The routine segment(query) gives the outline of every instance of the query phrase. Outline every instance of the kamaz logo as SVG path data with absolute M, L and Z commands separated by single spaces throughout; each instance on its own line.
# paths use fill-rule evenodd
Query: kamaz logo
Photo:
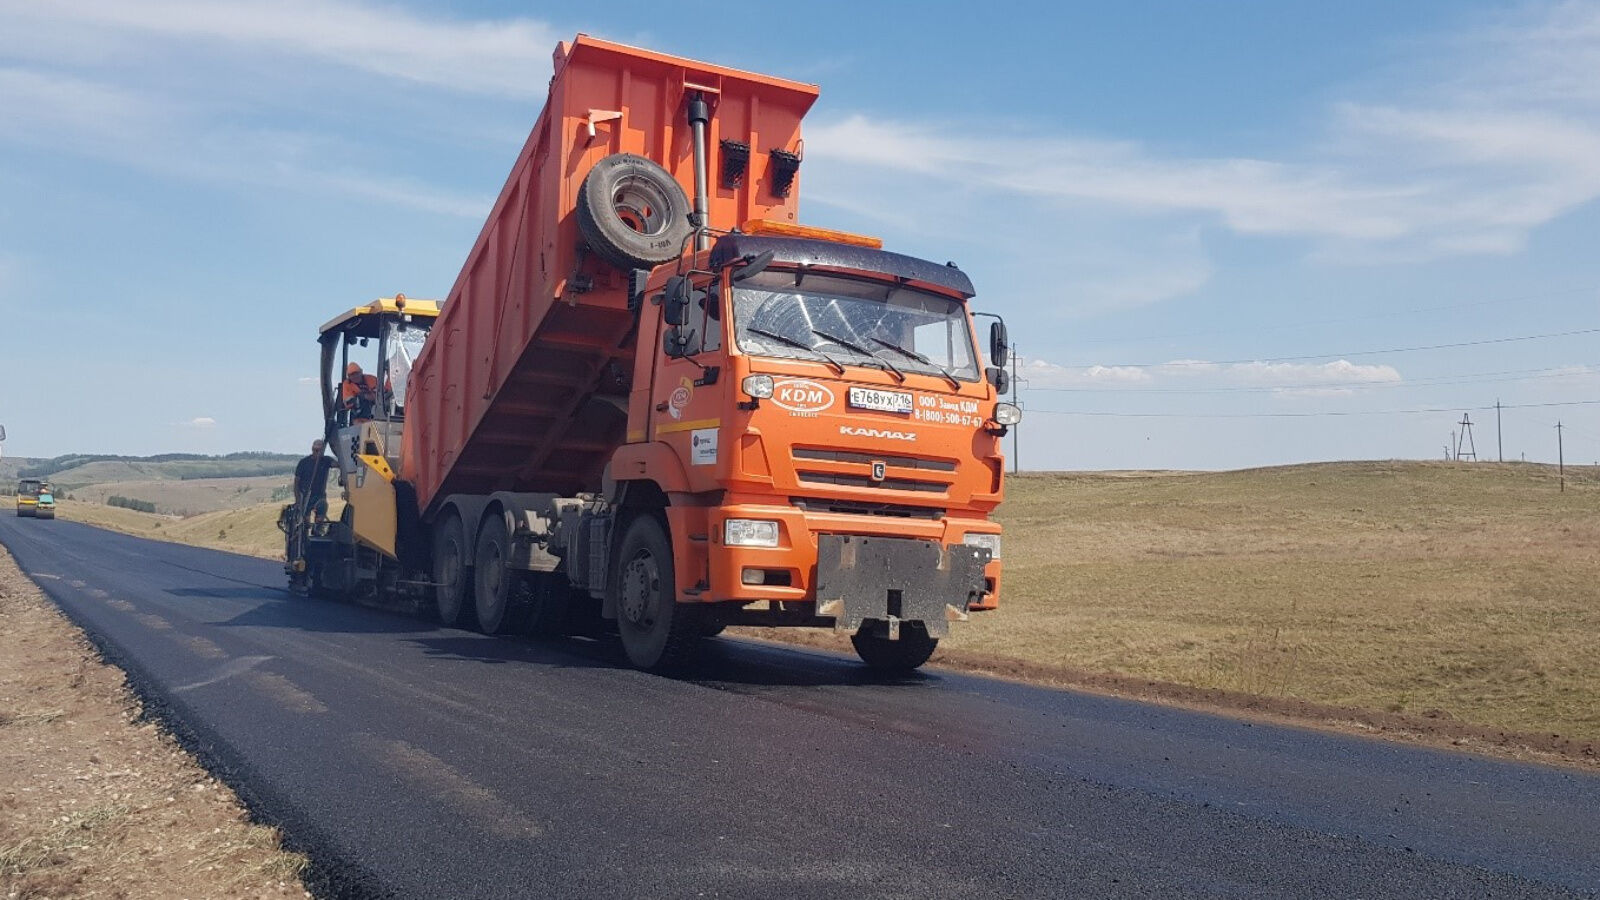
M 853 436 L 898 440 L 914 442 L 917 438 L 915 433 L 892 430 L 888 430 L 850 426 L 840 426 L 840 434 Z

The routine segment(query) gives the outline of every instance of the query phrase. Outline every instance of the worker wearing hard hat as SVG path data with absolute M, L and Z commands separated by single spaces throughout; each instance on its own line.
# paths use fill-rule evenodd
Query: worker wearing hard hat
M 373 417 L 373 411 L 378 400 L 378 381 L 376 376 L 365 374 L 359 364 L 352 362 L 347 365 L 345 378 L 341 385 L 341 400 L 343 408 L 349 411 L 352 421 L 368 420 Z

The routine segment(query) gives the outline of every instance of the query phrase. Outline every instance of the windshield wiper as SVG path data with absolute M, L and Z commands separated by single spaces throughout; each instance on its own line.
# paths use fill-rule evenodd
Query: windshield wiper
M 902 371 L 891 363 L 865 347 L 821 330 L 812 328 L 812 333 L 855 351 L 863 356 L 875 360 L 883 367 L 894 374 L 898 381 L 902 383 L 906 381 L 906 377 Z
M 808 351 L 824 359 L 835 369 L 837 374 L 843 374 L 845 370 L 844 365 L 818 348 L 781 334 L 753 326 L 746 326 L 745 330 L 779 342 L 792 347 Z
M 953 389 L 959 390 L 961 385 L 959 380 L 946 368 L 925 355 L 901 346 L 873 336 L 872 340 L 880 345 L 898 352 L 920 363 L 934 367 L 951 383 Z

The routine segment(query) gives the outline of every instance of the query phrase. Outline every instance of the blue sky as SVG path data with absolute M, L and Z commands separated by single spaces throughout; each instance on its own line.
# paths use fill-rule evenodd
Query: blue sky
M 1502 400 L 1506 458 L 1555 459 L 1555 422 L 1566 422 L 1567 461 L 1600 461 L 1600 80 L 1600 3 L 1110 4 L 749 4 L 731 18 L 727 4 L 552 4 L 195 0 L 0 1 L 0 414 L 11 453 L 299 450 L 317 431 L 314 330 L 337 310 L 380 295 L 446 293 L 541 104 L 553 45 L 578 31 L 821 84 L 822 97 L 809 118 L 800 196 L 807 222 L 882 235 L 890 249 L 962 264 L 979 287 L 978 308 L 1005 314 L 1024 360 L 1024 468 L 1221 468 L 1323 459 L 1440 457 L 1463 410 L 1471 412 L 1480 457 L 1495 453 L 1493 402 Z

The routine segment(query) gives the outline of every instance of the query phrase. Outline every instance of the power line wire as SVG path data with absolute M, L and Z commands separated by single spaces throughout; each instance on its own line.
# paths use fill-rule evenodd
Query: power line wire
M 1400 317 L 1427 313 L 1477 308 L 1508 304 L 1522 304 L 1534 300 L 1592 292 L 1600 290 L 1596 285 L 1535 294 L 1458 304 L 1448 304 L 1395 311 L 1304 322 L 1257 326 L 1254 331 L 1271 331 L 1290 330 L 1359 321 Z M 1207 331 L 1127 338 L 1108 338 L 1081 340 L 1079 344 L 1140 343 L 1230 334 L 1237 333 L 1234 329 L 1219 329 Z
M 1300 418 L 1449 413 L 1468 411 L 1493 411 L 1495 406 L 1465 407 L 1457 406 L 1387 410 L 1254 413 L 1140 413 L 1030 409 L 1028 414 L 1126 418 L 1241 419 L 1255 418 Z M 1600 400 L 1574 401 L 1522 404 L 1501 404 L 1501 410 L 1515 409 L 1581 406 L 1600 404 Z
M 1560 332 L 1420 346 L 1274 357 L 1260 357 L 1248 359 L 1222 360 L 1184 360 L 1159 363 L 1136 363 L 1096 364 L 1103 368 L 1162 368 L 1250 364 L 1297 361 L 1427 351 L 1509 343 L 1600 333 L 1599 327 Z
M 1245 386 L 1202 388 L 1075 387 L 1029 387 L 1029 390 L 1068 393 L 1157 394 L 1268 393 L 1290 390 L 1333 388 L 1409 388 L 1522 381 L 1549 378 L 1600 375 L 1600 364 L 1582 364 L 1584 370 L 1578 371 L 1568 367 L 1530 369 L 1456 375 L 1424 377 L 1397 382 L 1353 381 L 1347 382 L 1322 382 L 1268 386 Z M 1495 376 L 1516 376 L 1504 378 Z

